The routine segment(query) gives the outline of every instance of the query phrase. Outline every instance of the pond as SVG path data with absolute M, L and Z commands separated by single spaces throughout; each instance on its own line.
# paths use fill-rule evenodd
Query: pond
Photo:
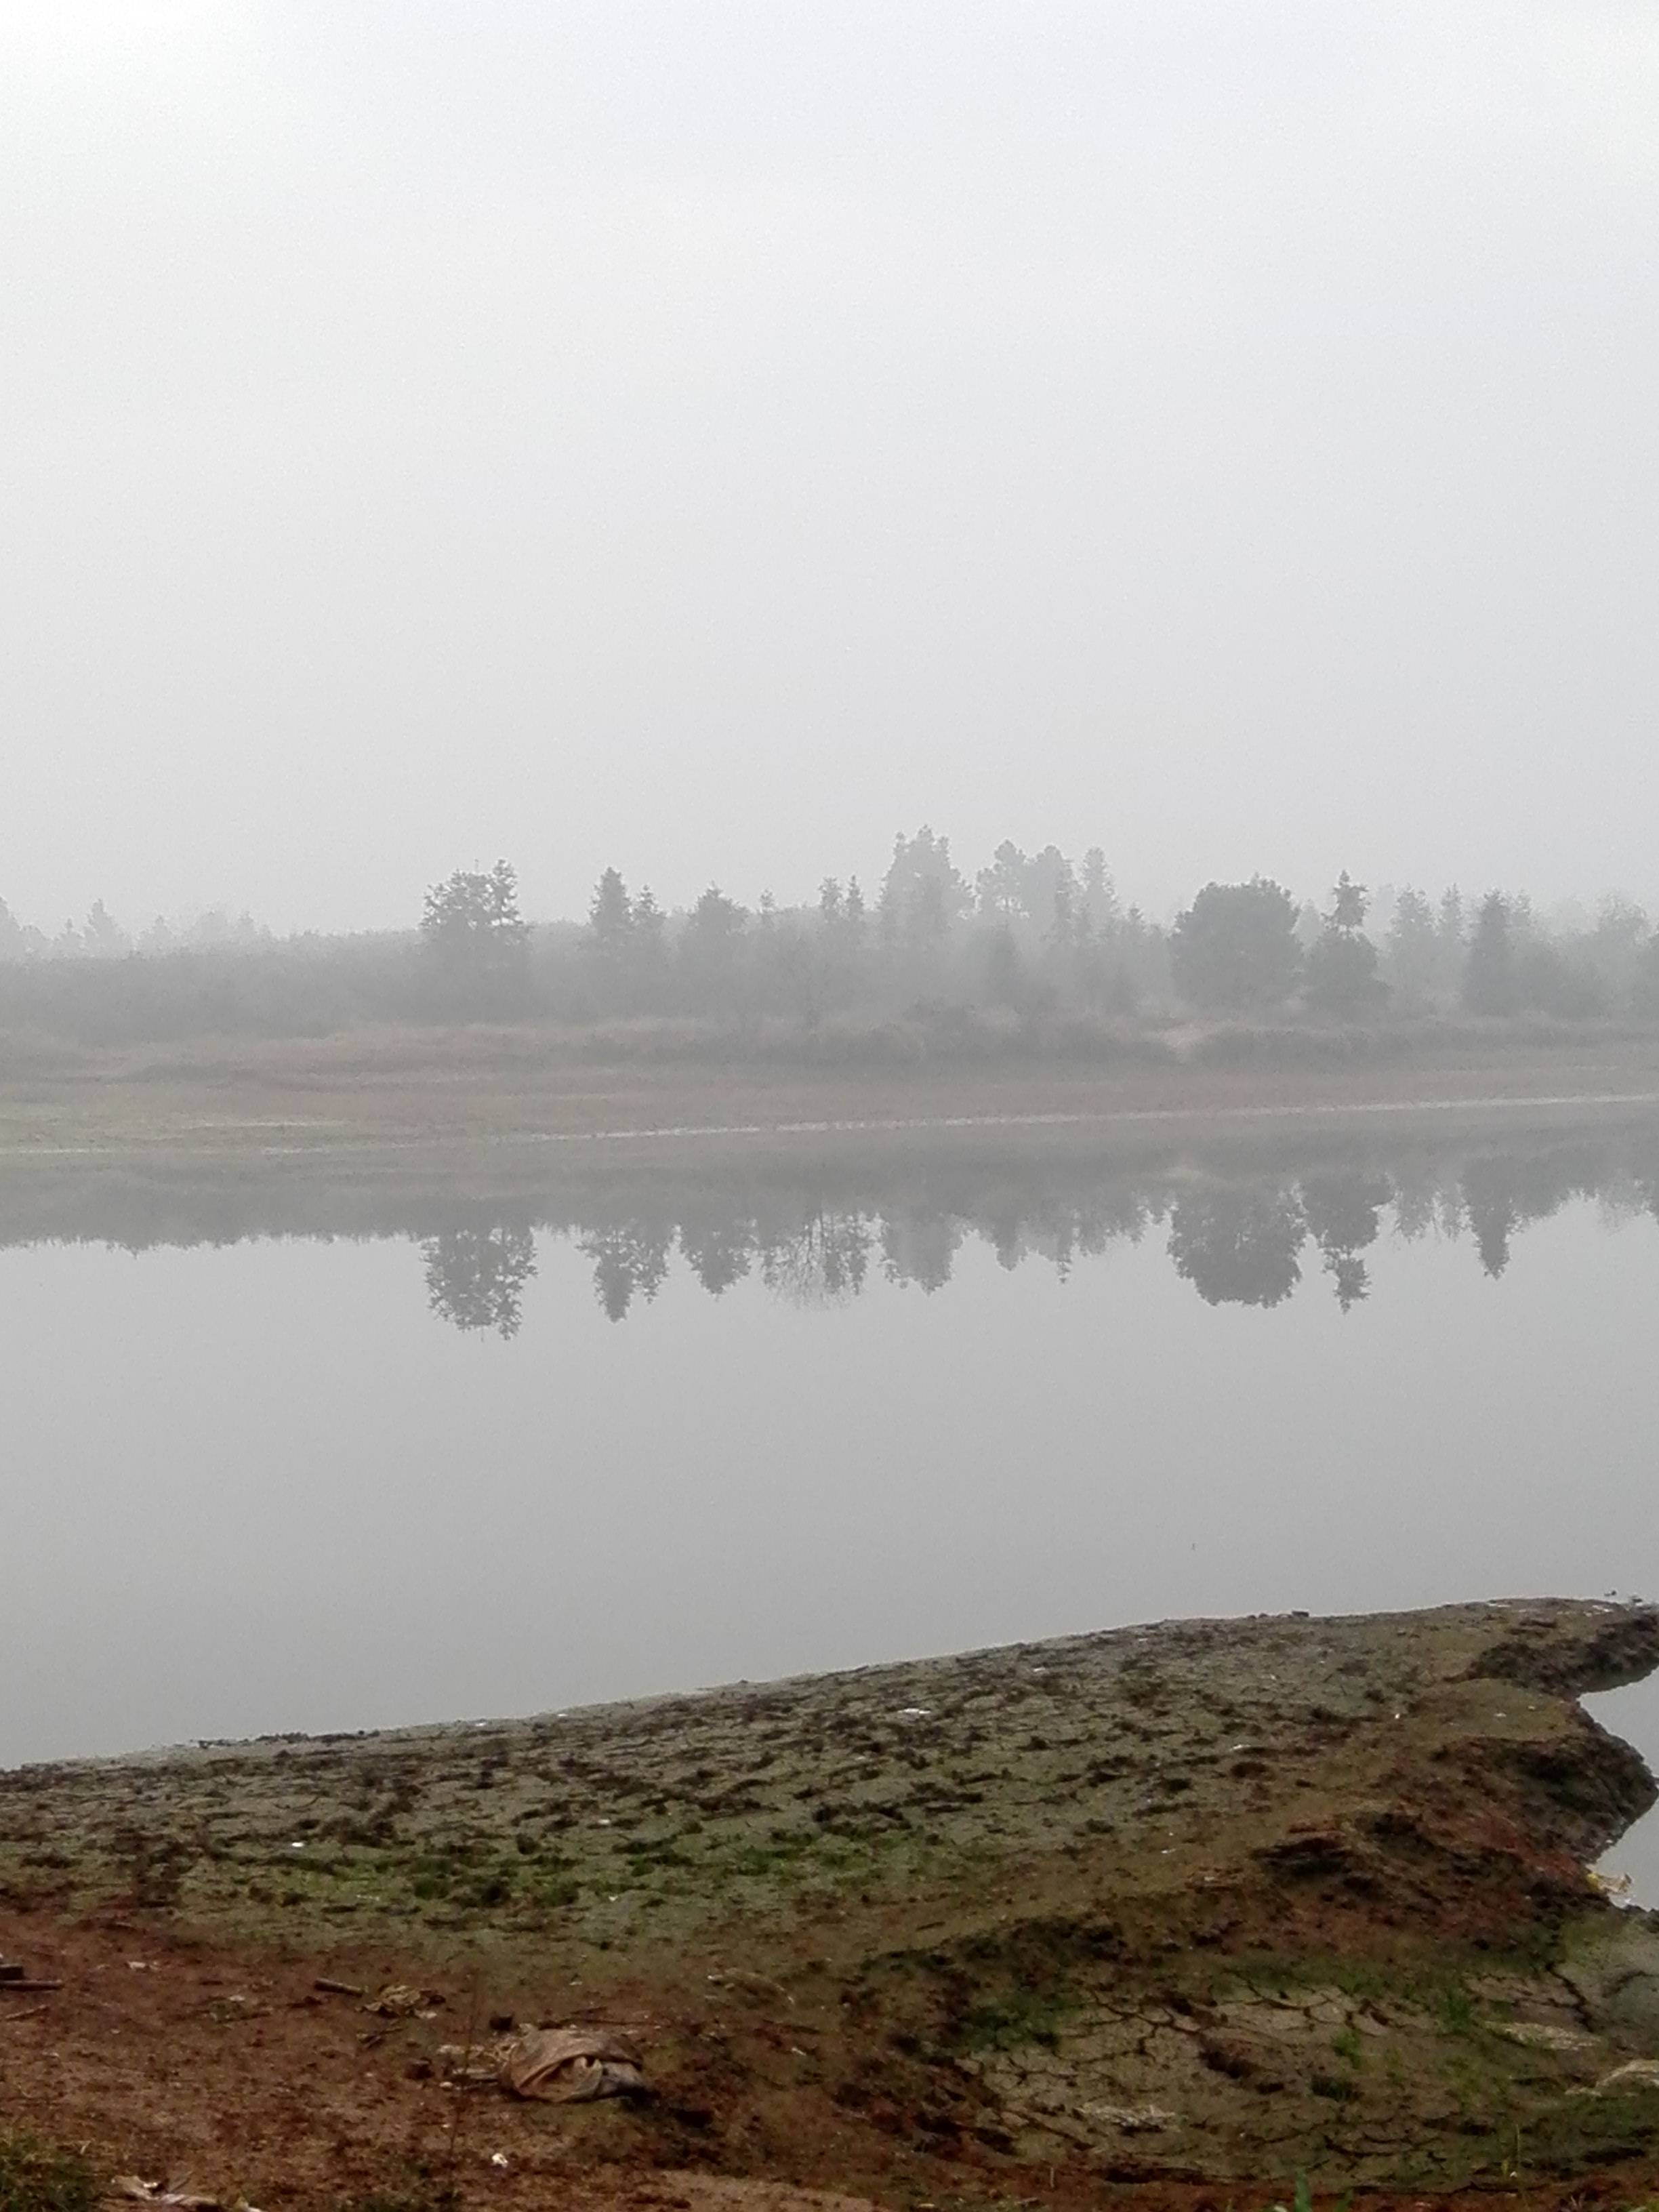
M 109 1224 L 0 1249 L 0 1313 L 10 1373 L 0 1413 L 7 1515 L 0 1566 L 0 1765 L 194 1739 L 492 1716 L 1199 1613 L 1393 1608 L 1502 1594 L 1638 1594 L 1659 1589 L 1654 1345 L 1659 1297 L 1659 1133 L 1297 1162 L 953 1159 L 744 1183 L 741 1176 L 459 1206 L 436 1193 L 374 1232 L 284 1234 L 283 1209 L 244 1222 L 169 1200 L 156 1224 L 112 1200 Z M 1659 1696 L 1650 1683 L 1601 1702 L 1612 1723 L 1659 1758 Z M 1659 1845 L 1648 1822 L 1613 1856 L 1659 1899 Z

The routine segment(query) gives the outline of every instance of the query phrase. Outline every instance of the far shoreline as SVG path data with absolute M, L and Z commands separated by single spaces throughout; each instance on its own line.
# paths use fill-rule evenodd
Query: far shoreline
M 577 1029 L 551 1024 L 359 1028 L 309 1038 L 198 1037 L 169 1043 L 85 1046 L 32 1034 L 0 1034 L 0 1181 L 73 1165 L 318 1168 L 397 1176 L 418 1155 L 438 1174 L 523 1150 L 574 1155 L 584 1151 L 805 1153 L 855 1143 L 972 1142 L 1017 1135 L 1034 1144 L 1249 1134 L 1346 1122 L 1431 1127 L 1485 1116 L 1512 1126 L 1643 1115 L 1659 1107 L 1659 1031 L 1608 1024 L 1423 1023 L 1363 1030 L 1222 1025 L 1176 1030 L 1067 1026 L 1028 1032 L 994 1026 L 941 1031 L 913 1023 L 841 1035 L 732 1031 L 659 1023 Z

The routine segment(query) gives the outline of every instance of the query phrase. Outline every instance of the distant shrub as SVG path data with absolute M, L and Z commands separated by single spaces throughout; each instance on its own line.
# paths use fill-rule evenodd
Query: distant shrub
M 1246 884 L 1207 884 L 1176 920 L 1170 938 L 1170 953 L 1176 988 L 1192 1005 L 1214 1011 L 1242 1011 L 1279 1006 L 1296 989 L 1304 960 L 1297 938 L 1297 907 L 1289 892 L 1275 883 L 1257 876 Z
M 1586 957 L 1546 942 L 1533 942 L 1520 951 L 1516 961 L 1516 993 L 1521 1005 L 1559 1019 L 1580 1020 L 1595 1018 L 1607 1012 L 1606 991 L 1601 980 Z
M 1302 1068 L 1392 1060 L 1407 1056 L 1425 1031 L 1407 1027 L 1304 1026 L 1287 1024 L 1229 1024 L 1206 1033 L 1192 1047 L 1190 1058 L 1203 1065 Z

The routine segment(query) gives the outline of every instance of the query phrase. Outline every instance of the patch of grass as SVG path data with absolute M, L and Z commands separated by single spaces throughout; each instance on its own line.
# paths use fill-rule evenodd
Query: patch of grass
M 727 1869 L 732 1874 L 751 1879 L 771 1879 L 795 1875 L 803 1856 L 813 1851 L 818 1840 L 816 1835 L 804 1832 L 775 1836 L 768 1843 L 749 1843 L 738 1848 L 727 1861 Z
M 1314 2212 L 1314 2201 L 1311 2185 L 1306 2173 L 1298 2172 L 1295 2177 L 1291 2208 L 1278 2203 L 1273 2209 L 1273 2212 Z M 1334 2202 L 1334 2212 L 1350 2212 L 1354 2192 L 1351 2188 Z
M 537 1878 L 531 1886 L 527 1894 L 532 1903 L 546 1909 L 562 1909 L 574 1903 L 581 1893 L 581 1883 L 568 1874 L 562 1871 L 549 1871 Z
M 1528 2170 L 1568 2174 L 1604 2166 L 1613 2159 L 1649 2155 L 1653 2146 L 1651 2110 L 1638 2098 L 1609 2094 L 1596 2098 L 1578 2098 L 1532 2112 L 1527 2123 L 1524 2152 Z M 1493 2136 L 1487 2154 L 1495 2166 L 1516 2151 L 1516 2134 L 1512 2124 Z
M 509 1866 L 499 1864 L 481 1868 L 470 1881 L 455 1893 L 455 1900 L 463 1905 L 483 1909 L 493 1908 L 507 1903 L 514 1893 L 514 1873 Z
M 1467 1990 L 1460 1984 L 1452 1984 L 1442 1992 L 1437 2008 L 1439 2023 L 1443 2033 L 1465 2038 L 1474 2033 L 1477 2024 L 1475 2007 Z
M 1369 1961 L 1356 1962 L 1338 1960 L 1333 1962 L 1330 1979 L 1334 1984 L 1355 2001 L 1362 2002 L 1382 1998 L 1391 1993 L 1391 1980 L 1379 1967 Z
M 462 1910 L 488 1910 L 507 1905 L 519 1893 L 520 1881 L 531 1870 L 516 1856 L 479 1856 L 465 1848 L 429 1851 L 406 1861 L 401 1871 L 415 1899 L 424 1904 L 447 1904 Z
M 1053 2049 L 1066 2014 L 1073 2008 L 1071 2002 L 1059 1993 L 1030 1989 L 1016 1989 L 973 2005 L 961 2018 L 955 2039 L 958 2048 L 969 2051 L 1006 2051 L 1036 2045 Z
M 696 1865 L 697 1862 L 679 1849 L 679 1837 L 672 1834 L 654 1838 L 629 1838 L 622 1846 L 623 1851 L 638 1870 L 646 1871 L 657 1867 L 684 1869 Z
M 84 2154 L 43 2146 L 29 2135 L 0 2134 L 0 2212 L 91 2212 L 101 2192 Z
M 363 2197 L 340 2200 L 338 2212 L 460 2212 L 461 2196 L 452 2177 L 418 2172 L 406 2182 L 390 2185 Z

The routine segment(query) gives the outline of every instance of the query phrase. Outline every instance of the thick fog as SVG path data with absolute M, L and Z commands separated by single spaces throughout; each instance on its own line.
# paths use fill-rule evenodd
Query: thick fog
M 1125 896 L 1161 913 L 1209 876 L 1526 884 L 1537 894 L 1659 893 L 1651 838 L 1659 623 L 1659 15 L 1628 4 L 1182 4 L 581 5 L 17 0 L 0 11 L 0 893 L 46 927 L 101 898 L 128 921 L 225 898 L 282 927 L 412 923 L 423 886 L 456 866 L 512 854 L 531 915 L 577 913 L 607 863 L 680 903 L 714 876 L 738 897 L 810 896 L 826 871 L 878 878 L 893 830 L 928 819 L 976 858 L 1003 839 L 1103 845 Z

